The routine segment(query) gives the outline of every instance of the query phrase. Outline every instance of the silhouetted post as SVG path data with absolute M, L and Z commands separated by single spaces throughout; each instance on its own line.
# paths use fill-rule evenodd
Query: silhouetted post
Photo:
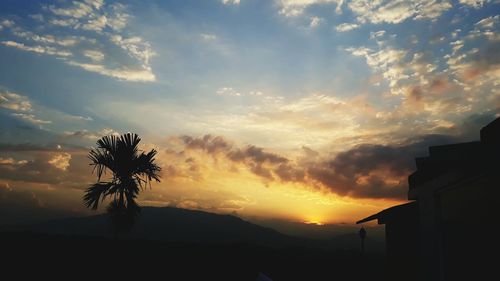
M 364 241 L 366 237 L 366 231 L 363 227 L 359 230 L 359 234 L 361 241 L 361 251 L 362 255 L 364 255 L 365 249 L 364 245 Z

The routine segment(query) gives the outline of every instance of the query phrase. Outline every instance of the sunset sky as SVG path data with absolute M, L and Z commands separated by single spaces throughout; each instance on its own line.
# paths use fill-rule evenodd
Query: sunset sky
M 414 157 L 427 155 L 427 146 L 479 139 L 479 129 L 500 115 L 500 2 L 484 0 L 439 1 L 431 0 L 398 1 L 290 0 L 224 0 L 118 1 L 96 0 L 73 1 L 1 0 L 0 6 L 0 204 L 19 208 L 68 210 L 77 213 L 89 213 L 82 204 L 83 191 L 96 180 L 89 166 L 88 151 L 101 136 L 134 131 L 141 136 L 144 150 L 154 148 L 160 151 L 157 160 L 162 168 L 162 182 L 141 193 L 140 205 L 169 206 L 237 214 L 243 217 L 271 218 L 313 223 L 350 223 L 406 200 L 407 176 L 415 169 Z

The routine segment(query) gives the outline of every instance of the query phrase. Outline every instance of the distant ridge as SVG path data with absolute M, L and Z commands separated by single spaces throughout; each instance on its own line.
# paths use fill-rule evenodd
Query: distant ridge
M 360 246 L 357 230 L 327 237 L 315 239 L 287 234 L 278 231 L 269 226 L 263 226 L 257 223 L 250 222 L 232 215 L 224 215 L 195 210 L 183 209 L 171 207 L 142 207 L 140 215 L 132 231 L 128 233 L 120 235 L 120 239 L 141 239 L 165 242 L 197 243 L 212 244 L 246 244 L 277 247 L 299 247 L 336 250 L 358 251 Z M 18 226 L 4 227 L 1 231 L 23 231 L 70 236 L 84 236 L 113 238 L 114 234 L 112 231 L 106 213 L 92 216 L 55 219 Z M 385 243 L 371 232 L 367 239 L 367 252 L 385 252 Z
M 229 243 L 246 243 L 273 246 L 287 246 L 299 243 L 303 240 L 291 237 L 280 233 L 272 229 L 254 224 L 232 215 L 223 215 L 194 210 L 183 209 L 170 207 L 143 207 L 133 231 L 122 236 L 126 238 L 136 238 L 169 242 Z M 102 214 L 96 216 L 60 219 L 45 222 L 30 226 L 27 230 L 44 233 L 86 236 L 100 236 L 109 237 L 114 236 L 110 228 L 107 215 Z

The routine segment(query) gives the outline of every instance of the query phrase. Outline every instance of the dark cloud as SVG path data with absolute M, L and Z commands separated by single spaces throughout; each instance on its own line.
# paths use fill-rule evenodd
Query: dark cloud
M 241 148 L 236 147 L 230 142 L 223 137 L 219 136 L 206 135 L 202 137 L 181 136 L 180 138 L 187 150 L 200 150 L 210 155 L 214 156 L 216 160 L 220 155 L 235 163 L 239 163 L 247 166 L 249 170 L 255 174 L 268 180 L 273 180 L 277 177 L 281 179 L 280 174 L 285 175 L 285 169 L 291 169 L 286 167 L 289 161 L 288 159 L 277 154 L 265 151 L 263 148 L 251 145 Z M 196 171 L 198 167 L 194 158 L 187 158 L 184 162 L 189 164 L 190 169 Z M 177 176 L 180 171 L 176 171 Z
M 35 159 L 31 160 L 15 160 L 10 163 L 4 163 L 0 164 L 0 169 L 1 179 L 20 181 L 41 183 L 56 184 L 61 181 L 59 173 L 57 168 L 56 168 L 48 162 L 50 159 L 47 154 L 40 154 L 42 155 L 37 155 Z
M 442 135 L 428 135 L 417 138 L 407 144 L 397 145 L 383 145 L 363 144 L 338 154 L 332 160 L 315 163 L 309 167 L 307 171 L 310 178 L 318 182 L 331 191 L 337 194 L 346 196 L 366 198 L 404 198 L 407 191 L 407 176 L 416 169 L 414 162 L 415 157 L 423 156 L 427 155 L 427 151 L 429 146 L 446 144 L 454 142 L 455 138 L 450 136 Z
M 0 110 L 0 128 L 2 128 L 0 131 L 0 143 L 13 143 L 18 142 L 21 140 L 36 140 L 37 143 L 48 143 L 53 141 L 57 136 L 57 134 L 51 131 L 44 129 L 15 117 L 8 112 L 4 110 Z
M 480 45 L 477 49 L 478 51 L 473 55 L 469 58 L 470 65 L 462 70 L 461 71 L 462 78 L 466 80 L 472 80 L 476 79 L 481 75 L 488 72 L 492 71 L 496 71 L 500 66 L 500 52 L 498 51 L 500 48 L 500 41 L 489 41 L 485 44 Z
M 397 144 L 382 145 L 378 144 L 362 144 L 337 154 L 333 158 L 328 158 L 309 148 L 303 147 L 305 157 L 296 162 L 274 153 L 265 151 L 263 148 L 251 145 L 240 148 L 236 147 L 222 137 L 215 137 L 208 135 L 202 138 L 182 137 L 188 149 L 198 149 L 218 157 L 222 156 L 233 162 L 245 165 L 251 172 L 267 181 L 298 182 L 317 187 L 342 196 L 348 196 L 358 198 L 390 198 L 405 199 L 408 188 L 407 178 L 416 168 L 414 158 L 428 156 L 428 147 L 468 141 L 478 140 L 480 128 L 495 119 L 495 112 L 487 112 L 480 114 L 475 114 L 463 119 L 463 122 L 451 128 L 445 130 L 445 134 L 433 134 L 417 136 L 404 140 Z M 187 158 L 185 162 L 195 162 L 195 160 Z
M 184 142 L 186 149 L 199 149 L 207 152 L 211 154 L 219 152 L 226 152 L 232 149 L 232 144 L 226 141 L 223 137 L 219 136 L 206 135 L 200 138 L 195 138 L 188 136 L 181 136 L 180 139 Z
M 307 177 L 317 181 L 334 193 L 355 197 L 372 198 L 405 198 L 408 189 L 407 178 L 416 168 L 414 158 L 428 156 L 428 147 L 433 146 L 479 140 L 479 130 L 495 118 L 495 112 L 486 112 L 486 113 L 470 115 L 459 124 L 448 130 L 449 134 L 438 134 L 418 136 L 412 138 L 399 145 L 385 145 L 363 144 L 338 154 L 331 160 L 311 163 L 307 169 Z
M 289 161 L 286 158 L 273 153 L 265 152 L 262 148 L 250 145 L 243 149 L 238 149 L 231 151 L 227 154 L 228 158 L 236 162 L 248 162 L 257 164 L 266 163 L 277 164 L 286 163 Z
M 302 146 L 302 150 L 303 150 L 306 156 L 306 158 L 315 158 L 319 156 L 319 152 L 316 151 L 308 147 L 304 146 Z
M 303 147 L 305 157 L 297 162 L 272 152 L 265 151 L 263 148 L 252 145 L 238 148 L 220 136 L 207 135 L 203 137 L 197 138 L 186 136 L 181 137 L 186 149 L 195 150 L 200 150 L 214 157 L 224 157 L 231 162 L 244 165 L 248 170 L 266 181 L 297 182 L 318 187 L 340 195 L 361 198 L 404 198 L 407 190 L 407 177 L 415 168 L 414 161 L 415 157 L 426 155 L 429 146 L 446 144 L 456 142 L 457 137 L 445 135 L 427 135 L 408 140 L 399 145 L 383 145 L 363 144 L 338 154 L 331 159 L 327 159 L 312 149 Z M 181 175 L 189 171 L 183 171 L 197 162 L 194 158 L 188 157 L 183 163 L 190 164 L 183 169 L 176 167 L 171 167 L 167 169 L 172 176 Z
M 285 182 L 303 182 L 305 181 L 306 171 L 301 167 L 293 166 L 289 164 L 281 164 L 274 168 L 273 172 L 279 177 L 279 179 Z
M 11 188 L 7 183 L 0 183 L 0 205 L 3 208 L 10 208 L 14 207 L 19 208 L 36 208 L 42 205 L 38 198 L 35 195 L 35 194 L 29 191 L 16 191 Z
M 254 145 L 238 146 L 221 136 L 206 135 L 202 137 L 183 136 L 178 138 L 184 146 L 181 152 L 166 150 L 168 157 L 172 157 L 174 161 L 165 166 L 163 176 L 167 178 L 182 177 L 201 181 L 204 176 L 204 163 L 191 152 L 198 151 L 214 157 L 214 162 L 224 158 L 230 165 L 220 166 L 236 172 L 241 168 L 245 169 L 260 177 L 266 182 L 296 182 L 341 195 L 359 198 L 405 198 L 407 189 L 407 176 L 415 170 L 414 158 L 428 155 L 428 146 L 448 144 L 479 139 L 479 129 L 495 118 L 496 112 L 488 112 L 465 117 L 462 123 L 443 131 L 445 134 L 417 136 L 395 144 L 364 144 L 356 146 L 332 156 L 328 154 L 322 154 L 307 147 L 302 147 L 303 153 L 300 159 L 291 159 Z M 84 189 L 97 179 L 92 175 L 87 156 L 87 149 L 59 147 L 54 145 L 38 146 L 30 144 L 5 144 L 0 144 L 0 179 L 24 184 L 37 183 L 48 184 L 54 188 Z M 54 164 L 54 157 L 71 154 L 67 167 Z
M 184 144 L 186 149 L 197 150 L 201 150 L 210 154 L 223 153 L 231 160 L 235 162 L 265 163 L 270 163 L 274 164 L 285 163 L 289 160 L 276 154 L 267 152 L 262 148 L 253 145 L 249 145 L 243 148 L 234 148 L 233 144 L 225 139 L 224 137 L 220 136 L 206 135 L 202 137 L 181 136 L 180 138 Z
M 166 178 L 170 178 L 177 177 L 181 175 L 181 172 L 173 165 L 167 165 L 163 167 L 162 166 L 161 176 Z
M 447 76 L 437 76 L 439 77 L 434 77 L 429 86 L 429 89 L 433 92 L 442 93 L 449 89 L 450 89 L 451 86 Z
M 0 229 L 9 229 L 13 226 L 20 226 L 49 220 L 78 215 L 82 213 L 75 211 L 75 207 L 61 209 L 48 205 L 46 201 L 40 199 L 33 191 L 27 190 L 21 190 L 15 187 L 11 187 L 8 183 L 0 182 Z
M 464 118 L 462 122 L 456 126 L 452 128 L 454 134 L 457 135 L 457 141 L 473 141 L 479 139 L 479 131 L 482 127 L 486 125 L 495 119 L 496 115 L 500 113 L 500 108 L 495 111 L 489 111 L 477 114 L 470 115 L 466 118 Z
M 86 150 L 78 149 L 79 150 L 48 147 L 39 147 L 32 145 L 18 145 L 2 144 L 0 148 L 2 162 L 0 162 L 0 179 L 13 181 L 17 181 L 58 185 L 71 188 L 84 188 L 94 180 L 89 163 Z
M 420 86 L 414 86 L 416 87 L 411 87 L 411 89 L 409 91 L 408 95 L 411 100 L 411 101 L 416 102 L 420 102 L 422 99 L 423 94 L 422 90 Z

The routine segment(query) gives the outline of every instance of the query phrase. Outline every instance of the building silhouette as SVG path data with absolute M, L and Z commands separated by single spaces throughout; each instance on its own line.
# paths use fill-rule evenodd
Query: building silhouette
M 389 279 L 406 280 L 494 280 L 500 278 L 500 273 L 496 268 L 499 240 L 498 227 L 500 208 L 500 117 L 480 130 L 480 141 L 429 147 L 429 156 L 415 159 L 417 170 L 408 177 L 409 186 L 408 197 L 411 202 L 389 208 L 357 222 L 362 223 L 377 219 L 379 224 L 385 224 Z

